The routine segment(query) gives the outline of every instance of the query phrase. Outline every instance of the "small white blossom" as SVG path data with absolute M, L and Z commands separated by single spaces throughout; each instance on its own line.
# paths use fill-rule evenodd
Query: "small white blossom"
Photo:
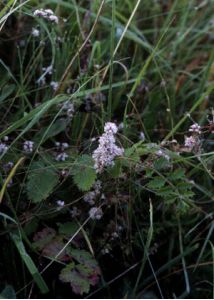
M 100 220 L 102 218 L 103 214 L 103 212 L 101 208 L 96 207 L 92 207 L 89 212 L 89 215 L 91 219 L 96 220 Z
M 55 22 L 57 25 L 58 21 L 58 17 L 54 15 L 50 15 L 52 16 L 49 16 L 49 20 L 52 22 Z
M 189 136 L 191 137 L 185 137 L 185 147 L 190 148 L 188 149 L 192 149 L 197 145 L 197 141 L 195 137 L 193 136 Z
M 55 145 L 58 151 L 64 151 L 64 150 L 69 148 L 69 144 L 65 142 L 61 143 L 59 142 L 55 142 Z
M 37 81 L 37 85 L 38 84 L 42 86 L 46 84 L 46 76 L 48 75 L 52 75 L 53 71 L 53 66 L 51 65 L 47 67 L 43 67 L 42 69 L 43 73 L 39 78 Z
M 89 192 L 84 195 L 83 200 L 90 205 L 94 205 L 95 203 L 96 197 L 100 195 L 102 186 L 100 180 L 98 180 L 94 183 L 93 188 L 93 190 Z
M 33 14 L 34 16 L 43 17 L 47 15 L 47 13 L 45 13 L 43 9 L 39 9 L 41 10 L 38 9 L 36 10 L 35 10 Z
M 5 154 L 7 152 L 8 148 L 8 146 L 4 143 L 0 143 L 0 154 Z
M 46 78 L 41 76 L 37 81 L 37 84 L 40 86 L 44 86 L 46 83 Z
M 94 166 L 97 172 L 97 173 L 101 173 L 105 167 L 114 165 L 114 161 L 115 157 L 123 155 L 124 151 L 124 149 L 119 147 L 115 144 L 115 136 L 113 136 L 117 133 L 118 129 L 116 125 L 113 123 L 109 122 L 105 124 L 104 129 L 104 133 L 99 139 L 99 144 L 98 148 L 94 151 L 92 156 L 95 162 Z
M 65 152 L 61 152 L 63 153 L 58 154 L 55 159 L 57 160 L 55 161 L 64 161 L 68 158 L 68 154 L 65 153 Z
M 79 216 L 81 212 L 75 205 L 70 211 L 72 219 L 73 218 Z
M 158 150 L 156 153 L 157 156 L 160 157 L 164 157 L 168 162 L 170 159 L 169 155 L 168 155 L 162 150 Z
M 69 148 L 69 144 L 67 143 L 62 143 L 62 149 L 66 149 Z
M 57 200 L 57 202 L 56 202 L 59 207 L 63 207 L 65 203 L 65 202 L 61 200 Z
M 145 141 L 145 136 L 143 132 L 140 132 L 140 133 L 139 137 L 141 141 Z
M 116 231 L 111 234 L 111 239 L 113 240 L 118 238 L 119 236 L 119 235 Z
M 104 132 L 107 133 L 112 134 L 116 134 L 118 130 L 118 128 L 115 123 L 109 122 L 107 122 L 104 127 Z
M 34 28 L 32 28 L 32 32 L 31 33 L 33 37 L 39 37 L 40 33 L 40 31 L 38 29 Z
M 95 201 L 94 201 L 96 197 L 96 193 L 93 191 L 92 191 L 88 192 L 88 193 L 84 195 L 83 200 L 90 205 L 94 205 L 95 203 Z
M 43 11 L 48 15 L 54 15 L 53 11 L 51 9 L 47 9 Z
M 52 81 L 51 80 L 50 85 L 55 92 L 58 88 L 59 84 L 60 83 L 53 81 Z
M 124 129 L 124 123 L 122 121 L 118 126 L 118 130 L 121 131 Z
M 42 70 L 43 70 L 45 75 L 48 75 L 46 74 L 51 75 L 52 75 L 53 71 L 53 67 L 54 66 L 50 65 L 47 67 L 43 67 Z
M 195 123 L 196 124 L 191 125 L 189 129 L 189 132 L 198 133 L 196 134 L 201 134 L 201 126 L 199 124 Z
M 9 141 L 9 137 L 8 136 L 4 136 L 3 139 L 4 142 L 8 142 Z
M 31 141 L 28 140 L 24 142 L 23 145 L 23 151 L 27 152 L 25 153 L 29 153 L 33 152 L 33 149 L 34 143 L 35 142 Z
M 102 184 L 100 180 L 98 180 L 94 183 L 93 187 L 94 191 L 96 195 L 96 196 L 100 194 L 102 186 Z
M 101 253 L 104 255 L 109 254 L 110 251 L 107 247 L 103 249 L 102 248 Z
M 65 101 L 67 102 L 63 103 L 62 107 L 63 111 L 65 111 L 68 117 L 71 118 L 72 118 L 75 111 L 73 103 L 69 102 L 71 101 Z
M 57 24 L 58 22 L 58 17 L 55 15 L 54 14 L 52 10 L 50 9 L 38 9 L 36 10 L 35 10 L 33 14 L 35 15 L 33 16 L 41 17 L 49 21 L 54 22 Z

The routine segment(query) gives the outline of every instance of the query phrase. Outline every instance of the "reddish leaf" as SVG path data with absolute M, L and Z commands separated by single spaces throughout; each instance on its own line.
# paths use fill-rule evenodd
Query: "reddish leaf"
M 33 246 L 39 250 L 42 250 L 56 235 L 56 231 L 53 229 L 48 227 L 46 228 L 45 228 L 41 231 L 37 232 L 34 236 L 33 240 L 34 240 Z
M 62 239 L 63 238 L 57 237 L 56 238 L 48 243 L 44 248 L 42 252 L 43 256 L 47 256 L 53 258 L 55 258 L 58 254 L 62 250 L 65 245 L 65 244 Z M 71 256 L 67 254 L 67 247 L 57 258 L 57 260 L 64 261 L 69 261 L 71 260 Z

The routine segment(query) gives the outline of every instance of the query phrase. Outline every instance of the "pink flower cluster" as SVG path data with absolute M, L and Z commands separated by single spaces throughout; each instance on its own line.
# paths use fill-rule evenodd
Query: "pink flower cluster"
M 101 173 L 104 169 L 104 167 L 113 166 L 115 157 L 123 155 L 124 151 L 124 149 L 119 147 L 115 144 L 116 140 L 115 139 L 115 134 L 117 133 L 118 129 L 118 128 L 115 124 L 111 122 L 107 122 L 104 127 L 104 131 L 103 135 L 99 138 L 99 144 L 98 148 L 94 151 L 92 156 L 95 162 L 94 166 L 97 172 L 97 173 Z
M 198 146 L 200 142 L 200 138 L 199 137 L 202 132 L 201 131 L 201 126 L 199 124 L 195 123 L 194 124 L 190 126 L 189 131 L 190 133 L 191 131 L 192 135 L 188 137 L 186 135 L 185 140 L 185 144 L 184 142 L 185 147 L 186 147 L 191 151 L 196 147 Z

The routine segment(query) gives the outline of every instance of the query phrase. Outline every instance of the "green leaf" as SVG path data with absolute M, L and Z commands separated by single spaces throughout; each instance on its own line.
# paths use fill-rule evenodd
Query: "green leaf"
M 23 243 L 21 238 L 18 234 L 12 233 L 10 235 L 21 257 L 27 268 L 31 274 L 34 279 L 35 283 L 37 284 L 39 288 L 42 293 L 47 293 L 49 290 L 46 284 L 33 261 L 26 251 Z
M 180 169 L 177 169 L 173 172 L 169 173 L 169 178 L 172 180 L 176 180 L 185 178 L 185 173 L 184 169 L 178 168 Z
M 69 121 L 70 120 L 61 118 L 61 119 L 56 120 L 52 125 L 51 127 L 49 126 L 43 128 L 38 132 L 34 138 L 34 141 L 39 142 L 42 140 L 42 144 L 43 143 L 51 137 L 53 137 L 57 135 L 61 132 L 64 131 L 69 123 Z
M 165 184 L 165 180 L 163 178 L 159 177 L 155 177 L 154 179 L 150 181 L 147 185 L 148 188 L 153 189 L 158 189 L 162 188 Z
M 74 263 L 70 263 L 64 268 L 62 270 L 59 277 L 61 281 L 68 283 L 70 283 L 71 286 L 74 293 L 81 295 L 84 293 L 88 293 L 90 289 L 90 283 L 88 279 L 82 275 L 79 271 L 75 269 L 75 267 Z
M 122 165 L 121 160 L 116 160 L 115 165 L 111 168 L 109 169 L 109 173 L 111 177 L 116 178 L 117 178 L 121 175 L 122 171 Z
M 77 264 L 73 262 L 65 267 L 61 272 L 60 277 L 61 281 L 70 283 L 71 286 L 74 293 L 82 295 L 84 293 L 88 293 L 89 291 L 90 285 L 94 286 L 98 283 L 99 279 L 99 275 L 101 274 L 99 266 L 97 262 L 92 255 L 88 252 L 84 250 L 76 249 L 72 249 L 69 251 L 69 255 L 75 260 Z
M 58 182 L 58 176 L 56 172 L 52 166 L 47 166 L 44 162 L 40 161 L 38 161 L 33 163 L 28 174 L 27 183 L 26 188 L 28 197 L 33 203 L 37 203 L 41 201 L 46 199 L 51 193 L 54 189 Z
M 67 261 L 72 259 L 68 253 L 69 249 L 69 247 L 68 247 L 62 251 L 63 247 L 64 249 L 65 244 L 63 241 L 62 237 L 58 236 L 54 239 L 55 240 L 50 241 L 44 248 L 41 255 L 54 259 L 56 256 L 58 261 Z M 62 253 L 59 252 L 63 251 L 62 252 Z M 60 254 L 60 255 L 57 254 L 61 253 Z
M 34 242 L 33 245 L 37 250 L 41 250 L 56 237 L 56 231 L 52 228 L 47 227 L 45 228 L 44 228 L 40 231 L 36 233 L 35 234 L 33 238 Z
M 16 295 L 14 289 L 11 285 L 7 285 L 0 294 L 0 299 L 16 299 Z
M 154 168 L 159 171 L 160 171 L 169 167 L 169 162 L 166 158 L 162 157 L 154 161 Z
M 89 191 L 95 182 L 96 178 L 96 173 L 94 167 L 94 162 L 91 156 L 87 155 L 82 155 L 76 160 L 71 171 L 71 174 L 72 172 L 74 182 L 81 191 Z
M 74 259 L 79 263 L 83 265 L 88 267 L 93 273 L 94 276 L 100 275 L 100 269 L 98 264 L 94 257 L 88 251 L 76 249 L 72 249 L 69 253 L 72 257 Z
M 23 228 L 26 235 L 28 236 L 34 233 L 34 231 L 35 233 L 39 225 L 39 222 L 37 218 L 32 218 L 30 221 L 25 224 L 24 228 Z
M 59 231 L 58 229 L 59 234 L 63 235 L 67 237 L 69 237 L 73 236 L 76 232 L 78 230 L 79 226 L 77 223 L 73 222 L 68 222 L 61 224 L 62 223 L 57 224 L 59 227 Z
M 54 259 L 57 255 L 57 260 L 62 261 L 66 261 L 71 260 L 71 255 L 67 253 L 69 252 L 69 247 L 67 247 L 58 257 L 58 253 L 62 250 L 65 245 L 65 243 L 63 240 L 63 236 L 57 235 L 55 230 L 51 228 L 47 227 L 42 230 L 36 233 L 33 238 L 34 242 L 33 244 L 34 248 L 42 252 L 42 255 Z
M 10 84 L 12 85 L 6 85 L 2 90 L 0 97 L 0 102 L 4 101 L 5 99 L 11 95 L 14 90 L 15 90 L 16 86 L 15 84 Z

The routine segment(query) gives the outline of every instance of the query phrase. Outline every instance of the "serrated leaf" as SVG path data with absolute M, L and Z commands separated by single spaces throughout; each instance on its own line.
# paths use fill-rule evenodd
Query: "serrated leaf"
M 147 187 L 151 189 L 158 189 L 162 188 L 165 184 L 165 180 L 164 179 L 160 177 L 156 177 L 147 184 Z
M 84 293 L 88 293 L 90 289 L 90 283 L 87 277 L 83 276 L 79 271 L 75 269 L 75 267 L 73 263 L 72 263 L 68 265 L 63 269 L 62 270 L 59 277 L 61 281 L 65 282 L 70 283 L 71 286 L 74 293 L 81 295 Z
M 43 256 L 48 256 L 46 257 L 55 258 L 57 255 L 57 260 L 62 261 L 67 261 L 71 260 L 71 255 L 67 253 L 69 252 L 69 247 L 65 247 L 67 248 L 58 256 L 59 252 L 61 252 L 61 251 L 65 245 L 65 243 L 63 240 L 63 236 L 57 234 L 55 230 L 51 228 L 47 227 L 40 231 L 35 234 L 33 240 L 34 240 L 33 247 L 41 252 Z
M 70 255 L 68 255 L 68 251 L 69 249 L 68 247 L 62 251 L 63 247 L 64 249 L 65 244 L 62 239 L 62 237 L 58 236 L 54 239 L 55 240 L 50 241 L 44 248 L 42 252 L 42 255 L 45 256 L 55 259 L 53 258 L 57 257 L 57 260 L 65 262 L 68 261 L 72 260 L 71 259 Z M 62 253 L 59 252 L 63 251 L 62 252 Z M 57 254 L 61 253 L 60 254 L 60 255 Z
M 88 267 L 94 275 L 100 275 L 100 269 L 98 264 L 94 257 L 88 251 L 76 249 L 72 249 L 69 253 L 72 257 L 74 259 L 79 263 L 84 265 Z
M 185 178 L 185 173 L 184 169 L 178 168 L 180 169 L 177 169 L 173 172 L 169 173 L 169 176 L 170 180 L 176 180 L 180 179 Z
M 71 171 L 71 174 L 72 172 L 74 182 L 81 191 L 89 191 L 95 182 L 96 180 L 96 173 L 94 167 L 94 162 L 91 156 L 87 155 L 82 155 L 76 160 Z
M 47 227 L 45 228 L 44 228 L 40 231 L 36 233 L 35 234 L 33 238 L 34 241 L 33 246 L 38 250 L 42 250 L 47 244 L 51 242 L 56 235 L 56 231 L 52 228 Z
M 77 231 L 79 227 L 77 223 L 73 222 L 67 222 L 62 224 L 60 223 L 58 224 L 59 228 L 59 234 L 69 237 L 73 236 Z
M 162 157 L 154 161 L 154 168 L 159 171 L 169 167 L 169 162 L 166 158 Z
M 38 161 L 33 163 L 30 170 L 28 174 L 26 189 L 28 198 L 34 203 L 38 203 L 39 202 L 46 199 L 51 193 L 57 184 L 58 182 L 58 176 L 56 172 L 51 166 L 47 166 L 43 161 Z
M 67 266 L 63 269 L 60 275 L 60 280 L 64 282 L 69 282 L 72 288 L 73 292 L 81 295 L 85 293 L 89 292 L 90 285 L 94 286 L 98 283 L 99 279 L 99 275 L 101 274 L 99 266 L 97 262 L 92 255 L 88 252 L 84 250 L 77 249 L 73 249 L 69 251 L 69 255 L 75 260 L 77 264 L 73 262 Z

